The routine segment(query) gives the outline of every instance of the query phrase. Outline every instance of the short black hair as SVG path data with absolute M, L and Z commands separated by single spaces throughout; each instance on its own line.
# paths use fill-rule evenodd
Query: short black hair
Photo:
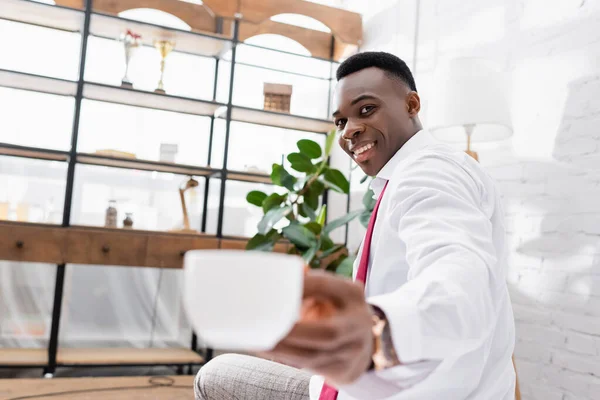
M 362 52 L 354 55 L 345 60 L 338 68 L 336 75 L 338 81 L 349 75 L 367 68 L 374 67 L 385 71 L 388 76 L 401 80 L 404 83 L 413 91 L 417 91 L 415 82 L 412 74 L 408 66 L 403 60 L 392 54 L 384 52 Z

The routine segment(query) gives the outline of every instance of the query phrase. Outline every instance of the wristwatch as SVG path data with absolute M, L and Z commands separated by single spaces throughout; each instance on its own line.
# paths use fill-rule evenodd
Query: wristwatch
M 401 364 L 397 356 L 392 340 L 391 333 L 387 318 L 382 310 L 375 306 L 372 306 L 373 316 L 373 327 L 372 329 L 374 341 L 371 369 L 378 371 L 393 367 Z

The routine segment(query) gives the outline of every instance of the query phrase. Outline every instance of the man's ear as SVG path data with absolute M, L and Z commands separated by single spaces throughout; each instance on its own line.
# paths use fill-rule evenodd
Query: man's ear
M 419 112 L 421 107 L 420 98 L 417 92 L 413 91 L 412 91 L 407 94 L 406 98 L 407 110 L 408 112 L 410 117 L 416 117 Z

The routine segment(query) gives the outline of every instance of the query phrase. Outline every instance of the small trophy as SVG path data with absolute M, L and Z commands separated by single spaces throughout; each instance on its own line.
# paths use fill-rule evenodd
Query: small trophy
M 164 78 L 165 67 L 166 59 L 175 46 L 175 42 L 164 40 L 154 40 L 154 46 L 158 51 L 161 57 L 161 70 L 160 79 L 157 87 L 154 92 L 156 93 L 165 94 L 163 78 Z
M 125 64 L 125 73 L 122 79 L 121 87 L 133 89 L 133 85 L 128 76 L 129 70 L 129 65 L 134 52 L 140 45 L 141 35 L 136 34 L 129 30 L 121 36 L 121 40 L 124 44 Z

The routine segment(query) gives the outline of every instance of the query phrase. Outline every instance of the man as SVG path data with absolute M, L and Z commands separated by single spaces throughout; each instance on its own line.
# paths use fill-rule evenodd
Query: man
M 507 269 L 501 204 L 492 181 L 474 160 L 464 153 L 438 143 L 422 127 L 419 119 L 420 101 L 411 72 L 403 61 L 388 53 L 360 53 L 346 60 L 338 69 L 334 116 L 341 146 L 366 174 L 375 177 L 371 185 L 379 201 L 355 266 L 355 279 L 366 282 L 366 286 L 328 274 L 311 273 L 306 278 L 304 297 L 326 298 L 337 308 L 334 316 L 314 321 L 300 321 L 269 355 L 298 369 L 257 358 L 235 355 L 221 356 L 207 364 L 198 375 L 195 387 L 197 399 L 339 399 L 453 400 L 472 399 L 510 400 L 515 397 L 515 373 L 511 360 L 514 343 L 514 323 L 506 282 Z

